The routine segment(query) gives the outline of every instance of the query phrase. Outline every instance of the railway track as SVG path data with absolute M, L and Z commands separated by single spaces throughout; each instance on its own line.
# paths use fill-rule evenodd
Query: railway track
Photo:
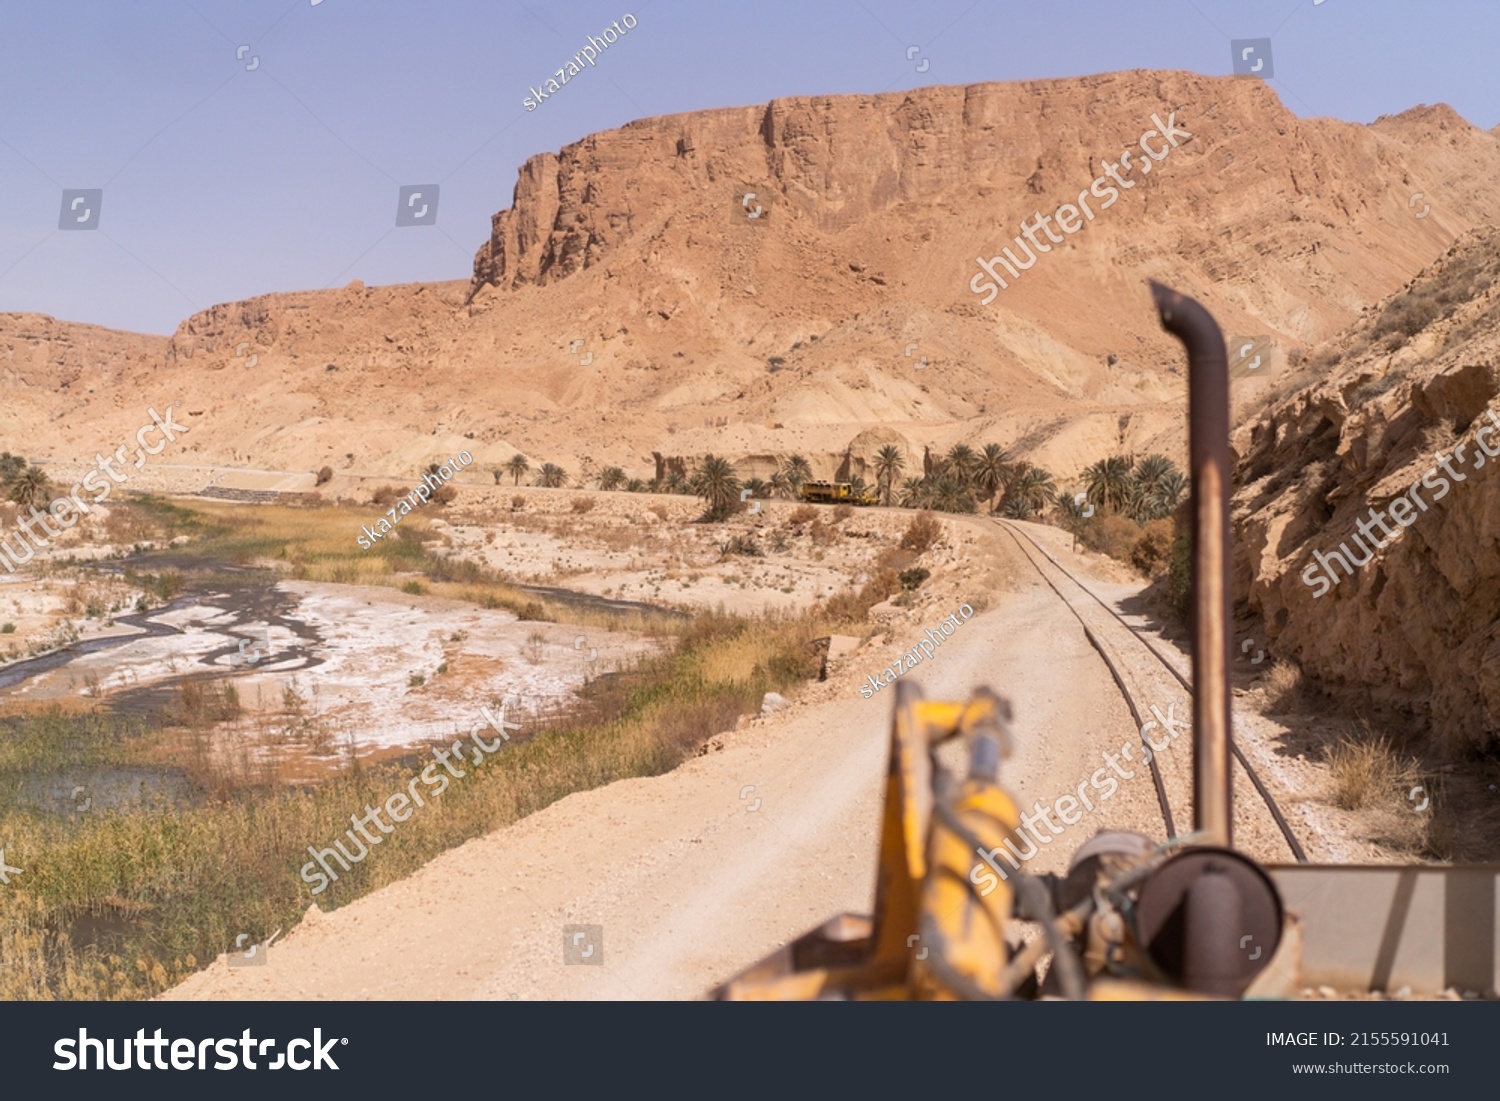
M 996 523 L 1011 535 L 1018 547 L 1079 622 L 1089 640 L 1108 667 L 1140 731 L 1151 721 L 1142 714 L 1142 691 L 1138 681 L 1145 678 L 1133 672 L 1122 651 L 1137 645 L 1190 695 L 1193 685 L 1172 656 L 1168 655 L 1058 561 L 1032 537 L 1012 522 L 996 519 Z M 1162 769 L 1163 753 L 1152 753 L 1149 767 L 1168 837 L 1178 837 L 1172 805 L 1190 802 L 1191 779 L 1182 775 L 1181 754 L 1167 757 L 1168 769 Z M 1282 840 L 1298 862 L 1307 862 L 1306 853 L 1269 790 L 1237 744 L 1230 742 L 1233 758 L 1274 822 Z M 1102 620 L 1097 609 L 1102 609 L 1108 616 Z

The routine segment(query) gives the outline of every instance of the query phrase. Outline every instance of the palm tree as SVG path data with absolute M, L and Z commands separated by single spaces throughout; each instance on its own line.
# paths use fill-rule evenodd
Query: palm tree
M 1130 515 L 1139 522 L 1143 523 L 1170 516 L 1187 487 L 1187 479 L 1168 458 L 1157 453 L 1138 461 L 1133 472 L 1134 492 L 1130 504 Z
M 493 468 L 492 473 L 496 485 L 500 485 L 505 471 L 503 468 Z
M 1013 473 L 1013 462 L 1008 452 L 996 442 L 985 445 L 975 468 L 974 484 L 991 504 L 990 511 L 993 511 L 995 499 L 1006 486 Z
M 27 466 L 13 477 L 10 486 L 9 499 L 24 508 L 33 509 L 40 503 L 45 503 L 52 495 L 52 487 L 44 472 L 36 466 Z
M 0 454 L 0 487 L 5 487 L 12 483 L 19 474 L 26 469 L 27 463 L 24 457 L 11 454 L 7 451 Z
M 549 488 L 560 488 L 566 485 L 568 477 L 566 470 L 558 465 L 549 462 L 544 464 L 540 473 L 538 485 Z
M 1017 520 L 1033 520 L 1037 514 L 1036 510 L 1025 498 L 1017 496 L 1012 498 L 1005 503 L 1001 510 L 1001 515 L 1007 518 Z
M 624 487 L 626 492 L 635 493 L 645 492 L 648 488 L 647 483 L 641 479 L 637 478 L 633 478 L 628 481 Z
M 1100 506 L 1119 512 L 1130 502 L 1133 481 L 1130 460 L 1118 457 L 1110 457 L 1094 463 L 1084 471 L 1085 486 L 1090 499 Z
M 942 511 L 962 513 L 973 513 L 976 509 L 976 504 L 966 485 L 953 473 L 945 472 L 933 480 L 931 489 L 933 506 Z
M 1008 487 L 1016 499 L 1023 500 L 1033 513 L 1038 514 L 1056 498 L 1056 487 L 1051 473 L 1042 468 L 1027 464 Z
M 800 488 L 805 482 L 812 480 L 812 475 L 809 464 L 801 455 L 794 454 L 787 459 L 782 469 L 789 491 L 788 496 L 795 497 L 799 494 Z
M 1133 475 L 1135 482 L 1149 493 L 1155 491 L 1163 478 L 1177 470 L 1174 463 L 1164 455 L 1152 454 L 1141 459 L 1135 464 Z
M 945 458 L 943 470 L 953 477 L 960 486 L 966 487 L 971 483 L 980 461 L 971 447 L 960 442 L 952 447 Z
M 673 468 L 669 473 L 661 488 L 664 492 L 672 494 L 686 494 L 689 490 L 689 483 L 682 473 Z
M 615 466 L 611 466 L 602 471 L 599 478 L 599 488 L 607 492 L 616 490 L 623 486 L 628 480 L 622 468 Z
M 917 508 L 925 507 L 930 501 L 930 484 L 925 479 L 907 478 L 902 483 L 898 499 L 902 507 Z
M 518 486 L 520 477 L 526 474 L 530 468 L 529 462 L 524 455 L 517 453 L 507 462 L 507 468 L 515 480 L 514 484 Z
M 707 454 L 693 475 L 690 483 L 692 491 L 709 505 L 705 518 L 711 520 L 722 520 L 733 512 L 738 501 L 741 485 L 731 463 L 725 458 Z
M 1156 495 L 1161 504 L 1163 515 L 1170 515 L 1177 507 L 1183 496 L 1190 488 L 1189 478 L 1180 471 L 1173 469 L 1157 481 Z
M 759 499 L 763 499 L 770 495 L 770 486 L 764 481 L 758 478 L 750 478 L 743 483 L 742 490 L 748 489 L 752 497 Z
M 893 444 L 882 445 L 876 456 L 874 467 L 884 504 L 890 507 L 893 487 L 896 479 L 905 467 L 905 459 L 900 448 Z

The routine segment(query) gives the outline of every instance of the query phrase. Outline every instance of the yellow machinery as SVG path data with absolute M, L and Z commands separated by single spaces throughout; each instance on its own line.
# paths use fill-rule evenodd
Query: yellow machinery
M 997 845 L 1020 822 L 1013 801 L 996 785 L 993 770 L 1010 743 L 1002 706 L 992 694 L 981 693 L 968 705 L 917 702 L 914 688 L 901 681 L 893 732 L 879 860 L 876 914 L 874 919 L 844 915 L 803 937 L 722 988 L 720 996 L 727 999 L 912 998 L 920 992 L 933 996 L 964 996 L 971 987 L 999 995 L 1006 949 L 1003 937 L 1013 909 L 1010 891 L 1003 887 L 982 898 L 972 893 L 967 878 L 973 865 L 968 834 Z M 977 768 L 947 803 L 941 821 L 934 823 L 930 749 L 936 741 L 961 734 L 969 741 Z M 942 951 L 921 952 L 919 942 Z
M 852 483 L 844 482 L 813 481 L 802 483 L 799 494 L 801 500 L 812 503 L 845 503 L 864 506 L 878 504 L 879 499 L 877 494 L 867 488 L 856 488 Z
M 1066 876 L 1026 875 L 1006 856 L 1005 842 L 1021 840 L 1019 808 L 998 783 L 999 766 L 1011 748 L 1008 705 L 983 688 L 966 703 L 925 701 L 914 683 L 898 682 L 880 848 L 874 917 L 840 915 L 730 981 L 716 992 L 723 1000 L 818 1000 L 837 999 L 986 1000 L 1056 995 L 1069 998 L 1236 996 L 1272 961 L 1284 921 L 1279 895 L 1267 875 L 1246 857 L 1219 846 L 1154 845 L 1140 834 L 1100 832 L 1079 849 Z M 954 738 L 962 742 L 968 764 L 963 778 L 947 774 L 934 750 Z M 1024 944 L 1021 921 L 1040 925 L 1040 934 Z M 1241 949 L 1243 936 L 1265 947 L 1252 958 Z M 1037 965 L 1050 954 L 1047 982 L 1037 982 Z

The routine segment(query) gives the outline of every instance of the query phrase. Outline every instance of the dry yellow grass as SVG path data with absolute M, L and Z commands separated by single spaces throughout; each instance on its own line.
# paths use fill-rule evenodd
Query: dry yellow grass
M 1296 706 L 1302 700 L 1303 676 L 1301 669 L 1293 663 L 1278 659 L 1265 674 L 1262 683 L 1262 687 L 1265 693 L 1268 712 L 1284 712 Z
M 1396 752 L 1387 737 L 1376 737 L 1366 726 L 1364 738 L 1343 737 L 1329 749 L 1328 759 L 1332 788 L 1332 802 L 1341 808 L 1355 810 L 1381 806 L 1396 800 L 1406 802 L 1409 790 L 1420 782 L 1421 771 L 1417 762 Z

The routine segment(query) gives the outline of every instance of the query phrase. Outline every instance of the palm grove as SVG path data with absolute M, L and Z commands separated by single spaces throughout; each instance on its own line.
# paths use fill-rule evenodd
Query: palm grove
M 1021 520 L 1056 518 L 1077 535 L 1096 514 L 1121 516 L 1142 525 L 1171 516 L 1187 489 L 1187 478 L 1169 458 L 1156 453 L 1137 460 L 1123 455 L 1102 459 L 1083 470 L 1077 491 L 1061 490 L 1051 472 L 1027 461 L 1014 459 L 1000 444 L 988 443 L 978 450 L 959 442 L 945 454 L 924 460 L 925 470 L 919 477 L 909 471 L 907 456 L 897 444 L 883 445 L 870 465 L 881 504 L 958 513 L 988 513 Z M 751 478 L 742 481 L 727 458 L 707 453 L 691 471 L 670 470 L 660 479 L 629 478 L 619 466 L 606 467 L 595 476 L 599 490 L 696 495 L 707 504 L 706 519 L 723 519 L 739 509 L 742 497 L 795 499 L 812 476 L 811 466 L 801 454 L 785 458 L 769 479 Z M 509 476 L 515 485 L 533 470 L 528 458 L 519 454 L 492 472 L 498 485 Z M 543 463 L 533 484 L 554 489 L 569 485 L 569 472 L 554 463 Z M 867 488 L 866 480 L 857 476 L 850 479 L 857 493 Z

